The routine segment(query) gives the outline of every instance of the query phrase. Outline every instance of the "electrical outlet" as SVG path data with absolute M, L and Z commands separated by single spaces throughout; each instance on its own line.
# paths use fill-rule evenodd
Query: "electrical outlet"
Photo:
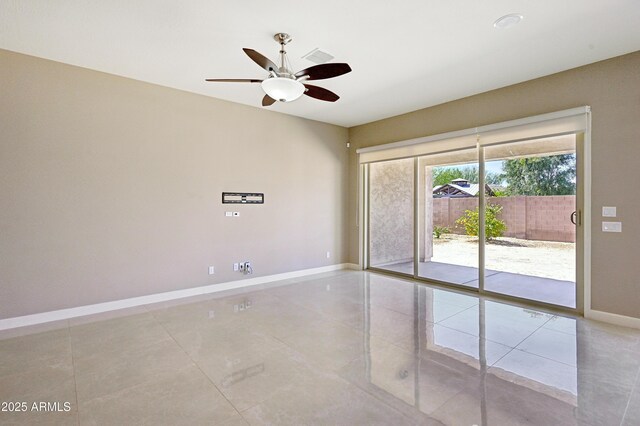
M 250 300 L 246 300 L 238 304 L 235 304 L 233 307 L 234 312 L 237 313 L 247 310 L 251 308 L 251 302 Z
M 238 217 L 240 216 L 240 212 L 233 212 L 233 217 Z
M 326 254 L 326 258 L 329 259 L 331 255 L 330 251 L 327 251 Z
M 213 266 L 209 266 L 208 270 L 208 274 L 211 275 L 215 274 L 215 267 Z
M 233 215 L 233 213 L 229 211 L 228 211 L 226 212 L 225 213 L 225 217 L 232 217 Z
M 239 271 L 239 265 L 238 263 L 234 263 L 233 265 L 233 269 L 235 272 Z

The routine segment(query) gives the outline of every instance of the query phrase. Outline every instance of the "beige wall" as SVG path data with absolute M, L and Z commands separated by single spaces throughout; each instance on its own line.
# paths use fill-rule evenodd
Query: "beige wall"
M 633 176 L 640 153 L 640 52 L 418 111 L 349 129 L 350 150 L 345 152 L 346 129 L 170 89 L 0 50 L 0 299 L 0 319 L 15 316 L 244 278 L 230 269 L 233 261 L 252 260 L 257 276 L 358 260 L 356 148 L 451 131 L 589 104 L 593 111 L 592 308 L 640 318 L 640 271 L 636 265 L 636 235 L 640 235 L 640 192 L 618 185 Z M 266 205 L 226 207 L 220 203 L 220 192 L 230 190 L 266 192 Z M 602 234 L 600 227 L 602 205 L 617 205 L 623 234 Z M 241 211 L 241 218 L 224 218 L 225 210 Z M 216 275 L 207 276 L 207 265 L 216 265 Z
M 240 279 L 244 276 L 231 270 L 233 261 L 252 260 L 256 276 L 323 266 L 347 261 L 346 214 L 348 168 L 347 129 L 302 119 L 0 50 L 0 318 L 10 317 Z M 265 205 L 243 206 L 221 205 L 221 191 L 265 192 Z M 224 211 L 240 211 L 240 218 L 225 218 Z M 216 275 L 208 276 L 207 266 L 215 265 Z
M 640 51 L 631 54 L 519 84 L 349 129 L 351 166 L 349 218 L 350 261 L 355 262 L 358 258 L 358 233 L 355 220 L 357 185 L 354 170 L 357 166 L 355 152 L 358 148 L 452 131 L 585 105 L 592 106 L 592 218 L 592 309 L 640 318 L 640 270 L 637 265 L 638 237 L 640 233 L 640 191 L 630 189 L 628 182 L 637 180 L 637 166 L 640 153 Z M 601 233 L 601 207 L 605 206 L 618 206 L 618 219 L 623 222 L 623 234 Z

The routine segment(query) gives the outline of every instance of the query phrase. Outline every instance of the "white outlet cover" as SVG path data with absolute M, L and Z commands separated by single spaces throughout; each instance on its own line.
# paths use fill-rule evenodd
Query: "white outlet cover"
M 621 227 L 622 226 L 621 222 L 602 222 L 602 231 L 605 232 L 622 232 Z
M 225 211 L 225 216 L 227 217 L 231 217 L 233 216 L 233 212 L 227 211 L 226 213 Z
M 329 259 L 331 254 L 330 255 L 330 251 L 327 251 L 326 254 L 326 258 Z
M 617 214 L 616 207 L 611 207 L 603 206 L 602 209 L 602 216 L 605 217 L 616 217 Z
M 215 267 L 213 266 L 209 266 L 208 271 L 209 275 L 211 275 L 215 274 Z
M 239 269 L 239 265 L 238 263 L 234 263 L 233 268 L 234 271 L 238 271 Z

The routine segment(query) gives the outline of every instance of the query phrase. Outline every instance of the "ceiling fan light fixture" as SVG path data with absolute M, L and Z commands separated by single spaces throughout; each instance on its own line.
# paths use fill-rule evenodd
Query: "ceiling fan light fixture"
M 305 88 L 303 84 L 293 79 L 284 77 L 273 77 L 265 80 L 261 83 L 262 88 L 267 95 L 273 99 L 283 102 L 291 102 L 301 97 L 305 93 Z

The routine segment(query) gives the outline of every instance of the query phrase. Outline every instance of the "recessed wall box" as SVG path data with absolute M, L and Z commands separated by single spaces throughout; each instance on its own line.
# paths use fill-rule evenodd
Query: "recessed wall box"
M 264 204 L 264 193 L 251 193 L 229 192 L 222 192 L 222 204 Z

